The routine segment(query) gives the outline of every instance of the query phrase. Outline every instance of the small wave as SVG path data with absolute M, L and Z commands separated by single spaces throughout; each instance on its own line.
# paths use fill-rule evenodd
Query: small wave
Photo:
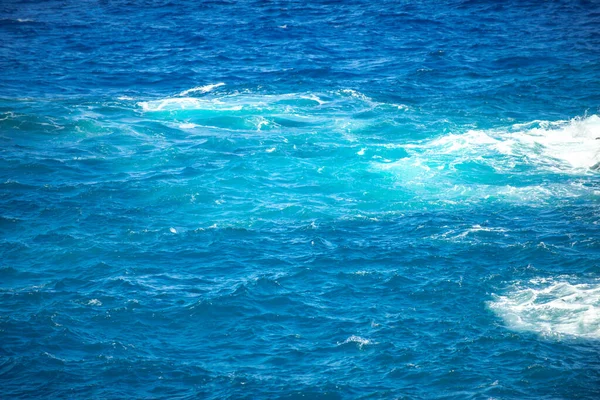
M 494 227 L 483 227 L 480 225 L 474 225 L 469 228 L 465 229 L 452 229 L 448 231 L 441 234 L 432 235 L 431 238 L 440 240 L 461 241 L 467 238 L 472 236 L 474 237 L 480 234 L 493 235 L 497 235 L 506 236 L 508 230 L 504 228 Z M 488 240 L 487 236 L 485 240 Z
M 3 18 L 5 19 L 0 19 L 0 23 L 13 24 L 18 23 L 16 24 L 25 23 L 31 23 L 36 22 L 36 20 L 28 18 L 18 18 L 14 19 L 10 18 Z
M 179 128 L 184 129 L 192 129 L 198 126 L 197 124 L 191 123 L 181 123 L 183 124 L 179 124 Z
M 354 107 L 370 108 L 381 103 L 373 103 L 371 99 L 361 93 L 351 90 L 331 92 L 323 94 L 310 92 L 306 93 L 266 94 L 254 94 L 250 92 L 236 93 L 205 98 L 189 97 L 193 93 L 207 93 L 225 84 L 221 83 L 189 89 L 182 92 L 176 96 L 155 100 L 138 102 L 138 105 L 145 111 L 172 111 L 197 110 L 238 111 L 244 109 L 257 111 L 264 115 L 292 115 L 303 118 L 303 114 L 295 115 L 297 110 L 312 110 L 317 107 L 333 103 L 337 106 L 347 106 L 349 111 Z M 315 115 L 310 111 L 310 117 L 314 119 Z
M 190 89 L 188 89 L 179 93 L 179 96 L 186 96 L 192 93 L 207 93 L 212 91 L 217 88 L 225 85 L 225 83 L 221 82 L 214 84 L 210 84 L 202 86 L 195 87 Z
M 343 345 L 353 343 L 357 345 L 358 347 L 362 349 L 363 347 L 367 345 L 372 344 L 373 343 L 369 340 L 356 335 L 353 335 L 349 337 L 343 342 L 337 344 L 339 345 Z
M 153 101 L 139 102 L 138 106 L 142 107 L 143 111 L 147 112 L 168 111 L 199 110 L 222 111 L 238 111 L 242 109 L 242 105 L 231 105 L 225 104 L 217 100 L 206 100 L 188 97 L 184 97 L 182 98 L 169 98 Z
M 570 336 L 591 339 L 600 339 L 600 283 L 574 283 L 564 280 L 542 279 L 533 279 L 528 282 L 529 287 L 516 284 L 504 295 L 494 295 L 494 300 L 487 303 L 490 309 L 503 319 L 508 328 L 518 331 L 528 331 L 551 337 Z

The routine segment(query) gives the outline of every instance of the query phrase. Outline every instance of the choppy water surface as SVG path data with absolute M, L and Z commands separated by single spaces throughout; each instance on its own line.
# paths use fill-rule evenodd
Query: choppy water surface
M 478 2 L 458 1 L 429 2 L 185 2 L 136 4 L 121 2 L 2 2 L 0 12 L 0 398 L 454 398 L 598 398 L 600 387 L 600 174 L 589 168 L 600 161 L 600 5 L 596 2 Z

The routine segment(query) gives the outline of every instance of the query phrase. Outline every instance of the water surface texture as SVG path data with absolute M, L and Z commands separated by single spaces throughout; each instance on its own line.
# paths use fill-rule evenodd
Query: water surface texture
M 600 172 L 589 168 L 600 161 L 600 6 L 597 1 L 294 1 L 4 1 L 0 3 L 0 398 L 295 399 L 597 399 L 600 395 Z

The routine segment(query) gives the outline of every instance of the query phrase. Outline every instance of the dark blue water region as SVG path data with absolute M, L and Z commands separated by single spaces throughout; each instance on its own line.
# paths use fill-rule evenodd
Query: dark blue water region
M 4 1 L 0 4 L 0 398 L 291 399 L 597 399 L 600 393 L 600 176 L 594 167 L 600 160 L 600 4 L 596 2 L 512 2 L 459 1 L 427 2 L 238 2 Z
M 444 1 L 435 3 L 415 1 L 326 1 L 308 2 L 220 1 L 140 2 L 118 1 L 5 1 L 0 6 L 0 60 L 2 95 L 11 98 L 33 96 L 53 97 L 58 95 L 123 94 L 150 96 L 177 93 L 199 83 L 225 82 L 236 87 L 263 88 L 268 92 L 297 92 L 301 88 L 320 90 L 351 88 L 411 105 L 427 107 L 428 111 L 444 115 L 448 112 L 465 113 L 475 120 L 480 113 L 488 120 L 504 116 L 518 118 L 564 119 L 597 110 L 600 87 L 598 82 L 600 9 L 598 1 Z

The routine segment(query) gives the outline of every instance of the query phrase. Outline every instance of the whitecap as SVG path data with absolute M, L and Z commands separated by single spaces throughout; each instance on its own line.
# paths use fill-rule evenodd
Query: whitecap
M 186 96 L 191 93 L 208 93 L 216 88 L 226 85 L 224 84 L 226 83 L 221 82 L 214 84 L 210 84 L 202 86 L 195 87 L 190 89 L 188 89 L 179 93 L 179 96 Z
M 495 295 L 492 301 L 488 302 L 488 307 L 501 318 L 509 329 L 517 331 L 529 331 L 548 337 L 576 337 L 590 339 L 600 339 L 600 282 L 596 281 L 589 283 L 575 283 L 563 278 L 553 279 L 542 278 L 530 280 L 526 285 L 515 283 L 504 295 Z
M 349 337 L 343 342 L 342 343 L 338 343 L 338 345 L 342 345 L 350 343 L 354 343 L 360 348 L 361 348 L 372 343 L 370 340 L 361 337 L 356 335 L 353 335 Z
M 181 123 L 183 124 L 179 124 L 179 128 L 184 129 L 192 129 L 198 126 L 197 124 L 191 123 Z
M 507 232 L 507 230 L 503 228 L 487 227 L 483 227 L 479 225 L 473 225 L 472 227 L 457 235 L 456 237 L 459 238 L 463 238 L 473 233 L 482 232 L 499 233 L 503 234 L 503 233 Z
M 242 109 L 242 105 L 229 105 L 217 100 L 208 100 L 190 97 L 184 97 L 180 98 L 167 98 L 158 100 L 139 102 L 138 105 L 146 112 L 171 111 L 194 110 L 227 111 L 238 111 Z
M 371 98 L 360 92 L 353 89 L 342 89 L 341 92 L 342 93 L 349 95 L 352 97 L 359 99 L 366 102 L 370 102 Z
M 410 154 L 409 159 L 398 160 L 399 165 L 411 164 L 416 165 L 430 165 L 436 167 L 447 164 L 452 169 L 460 163 L 472 161 L 486 164 L 498 172 L 511 171 L 518 164 L 526 164 L 542 170 L 563 173 L 585 173 L 591 167 L 600 161 L 600 122 L 600 117 L 594 115 L 583 118 L 577 118 L 567 121 L 535 121 L 525 124 L 517 124 L 504 129 L 470 130 L 463 133 L 450 133 L 434 139 L 418 142 L 404 144 L 400 146 Z M 393 145 L 382 145 L 386 148 L 393 148 Z

